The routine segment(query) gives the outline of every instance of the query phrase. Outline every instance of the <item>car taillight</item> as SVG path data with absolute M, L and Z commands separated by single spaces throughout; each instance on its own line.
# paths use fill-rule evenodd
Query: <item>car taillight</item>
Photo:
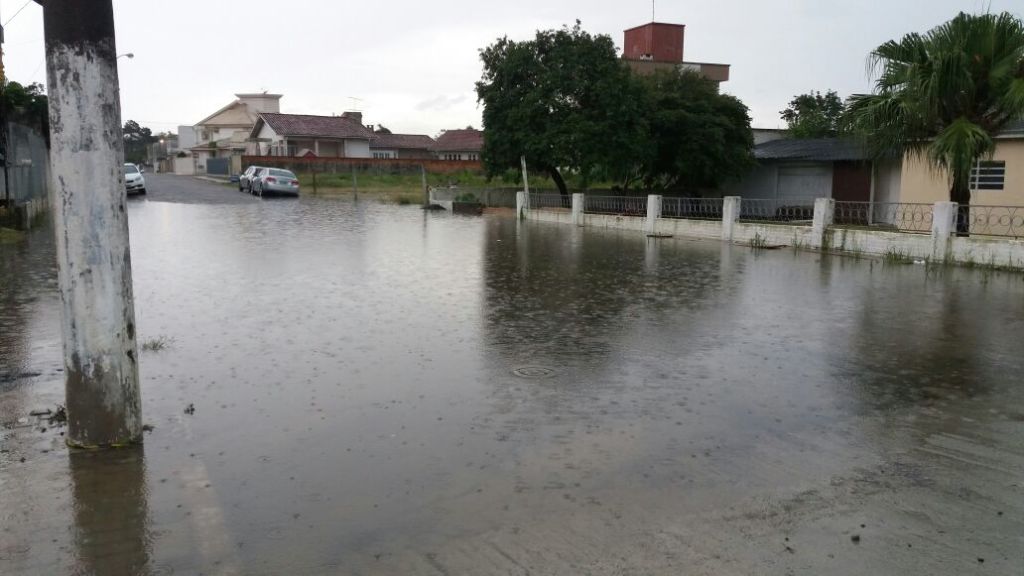
M 276 183 L 276 179 L 273 177 L 267 177 L 266 180 L 269 183 Z

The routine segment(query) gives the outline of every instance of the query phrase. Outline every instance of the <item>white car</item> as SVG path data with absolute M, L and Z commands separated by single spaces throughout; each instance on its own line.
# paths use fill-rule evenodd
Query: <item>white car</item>
M 144 177 L 139 167 L 134 164 L 126 163 L 124 167 L 126 191 L 127 195 L 142 194 L 146 194 L 146 185 Z

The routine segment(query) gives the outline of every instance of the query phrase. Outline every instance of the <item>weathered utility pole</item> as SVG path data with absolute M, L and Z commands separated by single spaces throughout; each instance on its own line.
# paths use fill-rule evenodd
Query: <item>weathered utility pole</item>
M 57 242 L 58 276 L 61 295 L 69 445 L 83 447 L 118 447 L 142 441 L 142 426 L 128 228 L 123 170 L 124 160 L 112 0 L 36 0 L 43 5 L 49 102 L 54 219 Z

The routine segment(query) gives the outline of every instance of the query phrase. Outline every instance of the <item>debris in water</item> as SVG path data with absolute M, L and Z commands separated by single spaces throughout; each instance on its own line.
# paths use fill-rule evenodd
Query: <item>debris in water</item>
M 184 413 L 188 415 L 193 415 L 195 411 L 195 409 L 194 404 L 191 403 L 185 408 Z
M 851 536 L 851 541 L 856 544 L 859 544 L 861 540 L 861 536 L 859 534 L 855 534 Z
M 29 415 L 35 417 L 44 416 L 52 414 L 52 411 L 49 409 L 39 409 L 31 411 Z
M 152 425 L 148 424 L 144 424 L 142 428 L 143 432 L 151 432 L 156 428 Z
M 63 424 L 67 422 L 67 417 L 66 408 L 62 405 L 58 405 L 55 412 L 47 419 L 51 425 L 58 424 Z

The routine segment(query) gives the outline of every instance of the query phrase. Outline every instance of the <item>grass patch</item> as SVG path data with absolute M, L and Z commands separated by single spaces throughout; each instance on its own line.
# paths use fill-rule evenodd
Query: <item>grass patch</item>
M 166 336 L 161 336 L 144 341 L 141 345 L 141 350 L 148 352 L 156 352 L 164 350 L 170 347 L 174 343 L 173 339 Z
M 24 233 L 10 228 L 0 227 L 0 244 L 6 244 L 18 242 L 24 237 Z
M 913 263 L 913 259 L 905 252 L 896 248 L 891 247 L 886 250 L 883 256 L 883 262 L 890 264 L 899 264 L 904 265 Z

